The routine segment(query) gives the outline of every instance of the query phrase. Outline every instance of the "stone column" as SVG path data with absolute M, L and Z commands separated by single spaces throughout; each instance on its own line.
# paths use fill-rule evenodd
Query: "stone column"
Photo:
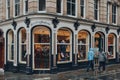
M 18 59 L 17 54 L 17 33 L 16 28 L 17 24 L 16 20 L 15 22 L 13 18 L 13 20 L 12 25 L 14 29 L 14 62 L 13 66 L 14 66 L 13 72 L 17 72 L 17 57 Z
M 57 48 L 56 42 L 57 44 L 56 38 L 57 40 L 56 33 L 56 29 L 59 22 L 59 21 L 56 16 L 53 20 L 52 18 L 53 30 L 53 38 L 54 36 L 53 40 L 54 38 L 53 42 L 54 46 L 53 44 L 54 48 L 53 46 L 54 50 L 53 52 L 54 52 L 52 56 L 51 54 L 52 58 L 51 62 L 52 60 L 52 66 L 51 64 L 52 70 L 51 68 L 51 73 L 56 73 L 57 71 L 57 69 L 56 62 L 57 64 L 56 59 L 56 51 L 57 53 L 56 49 L 57 51 L 56 46 Z
M 27 57 L 26 64 L 27 62 L 26 67 L 26 72 L 27 74 L 31 74 L 32 73 L 32 69 L 30 63 L 30 28 L 29 30 L 30 19 L 26 17 L 25 22 L 25 23 L 27 27 L 27 31 L 26 34 L 27 32 L 26 37 L 26 41 L 27 43 L 26 48 L 27 52 L 26 50 L 27 54 Z

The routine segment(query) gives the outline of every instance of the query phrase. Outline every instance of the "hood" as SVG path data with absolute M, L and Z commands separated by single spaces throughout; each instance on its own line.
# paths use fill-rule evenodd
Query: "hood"
M 90 51 L 93 51 L 95 49 L 91 48 L 90 47 Z

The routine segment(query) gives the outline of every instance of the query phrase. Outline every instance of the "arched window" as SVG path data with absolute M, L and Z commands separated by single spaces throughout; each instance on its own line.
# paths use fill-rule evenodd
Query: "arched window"
M 89 40 L 89 35 L 87 31 L 81 30 L 83 31 L 79 31 L 78 36 L 78 45 L 77 43 L 78 47 L 78 53 L 77 51 L 78 55 L 78 60 L 83 60 L 87 59 L 87 54 L 89 47 L 89 42 L 90 38 Z
M 115 58 L 115 35 L 113 34 L 109 34 L 108 37 L 108 58 Z
M 65 28 L 62 28 L 58 30 L 57 35 L 57 50 L 58 58 L 58 62 L 68 61 L 72 61 L 72 34 L 70 30 Z
M 13 61 L 14 59 L 14 34 L 12 30 L 11 29 L 8 33 L 8 42 L 7 40 L 8 46 L 8 51 L 7 49 L 8 53 L 8 59 L 9 61 Z
M 19 62 L 21 63 L 25 63 L 26 61 L 26 32 L 25 28 L 22 28 L 19 33 Z
M 34 62 L 33 67 L 35 69 L 46 69 L 50 68 L 50 62 L 49 64 L 50 60 L 49 62 L 50 58 L 50 30 L 47 28 L 43 26 L 37 26 L 39 27 L 35 27 L 33 30 L 33 44 L 34 48 L 33 55 L 34 60 L 33 58 Z

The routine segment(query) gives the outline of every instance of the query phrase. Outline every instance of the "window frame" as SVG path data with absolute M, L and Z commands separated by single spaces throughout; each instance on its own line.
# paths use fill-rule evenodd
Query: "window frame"
M 116 25 L 117 23 L 117 5 L 113 4 L 112 7 L 112 23 Z M 115 8 L 116 8 L 116 9 L 115 10 Z M 115 14 L 115 12 L 116 12 L 116 13 Z M 114 19 L 115 19 L 115 20 L 114 21 Z
M 94 0 L 94 19 L 95 21 L 99 21 L 99 0 Z M 95 3 L 96 2 L 98 3 Z M 96 7 L 95 8 L 95 6 L 96 6 Z M 98 14 L 95 14 L 96 13 Z M 96 17 L 96 15 L 97 15 L 97 16 Z
M 85 15 L 86 10 L 85 12 L 86 8 L 85 5 L 86 7 L 86 0 L 82 0 L 85 2 L 82 4 L 81 3 L 83 1 L 80 0 L 80 10 L 81 15 L 80 16 L 83 18 L 85 18 L 86 14 Z M 83 13 L 82 12 L 81 8 L 83 7 Z M 82 15 L 83 14 L 83 17 Z
M 10 31 L 9 30 L 7 34 L 8 38 L 7 42 L 8 46 L 7 50 L 8 56 L 7 57 L 8 61 L 13 62 L 14 61 L 14 32 L 11 30 Z M 10 49 L 11 47 L 9 46 L 12 46 L 13 44 L 13 59 L 10 59 L 10 55 L 12 55 L 12 51 L 11 54 L 9 51 L 11 51 Z M 10 37 L 12 41 L 13 41 L 13 43 L 11 42 L 10 41 Z M 13 35 L 11 35 L 10 34 L 11 31 L 11 34 L 13 34 Z M 11 38 L 11 37 L 12 37 L 13 38 Z
M 22 56 L 21 58 L 22 53 L 21 55 L 22 46 L 21 48 L 22 45 L 26 45 L 26 52 L 27 50 L 27 42 L 26 44 L 27 36 L 25 42 L 26 43 L 22 43 L 22 39 L 21 34 L 22 36 L 22 30 L 25 28 L 21 28 L 23 29 L 20 29 L 19 34 L 19 62 L 25 64 L 26 64 L 26 61 L 23 61 L 21 60 Z M 27 34 L 26 33 L 26 35 L 27 35 Z
M 24 15 L 28 13 L 28 6 L 29 8 L 28 4 L 28 0 L 24 0 L 23 2 L 24 4 L 23 3 L 24 6 L 24 10 L 23 8 Z
M 14 17 L 16 17 L 20 15 L 20 0 L 18 0 L 17 3 L 16 0 L 14 0 Z M 18 6 L 16 7 L 16 6 Z M 17 8 L 17 9 L 16 9 Z M 17 10 L 17 11 L 16 11 Z M 17 12 L 17 13 L 16 13 Z
M 10 11 L 11 5 L 10 4 L 10 0 L 6 0 L 6 19 L 10 19 Z
M 40 9 L 39 4 L 40 6 L 39 1 L 41 0 L 38 0 L 38 12 L 41 13 L 45 13 L 46 11 L 46 0 L 45 1 L 45 6 L 44 4 L 45 10 L 40 10 L 39 7 Z
M 57 59 L 57 64 L 60 64 L 72 62 L 72 56 L 73 58 L 72 54 L 73 50 L 72 49 L 72 36 L 73 38 L 72 33 L 69 29 L 65 28 L 59 28 L 57 31 L 56 37 L 57 35 L 58 38 L 58 31 L 61 29 L 63 29 L 67 30 L 70 34 L 69 38 L 70 37 L 69 41 L 70 39 L 69 43 L 63 43 L 57 42 L 57 47 L 59 45 L 65 45 L 69 46 L 70 50 L 70 51 L 69 55 L 70 59 L 69 61 L 58 61 Z M 58 52 L 58 47 L 55 48 L 57 49 L 56 52 L 58 54 L 57 50 Z M 57 41 L 58 41 L 58 39 L 57 37 L 56 40 Z M 57 56 L 57 58 L 58 58 L 58 57 Z
M 107 1 L 107 23 L 110 23 L 110 9 L 109 11 L 110 7 L 110 5 Z
M 90 39 L 89 41 L 90 37 L 90 36 L 89 32 L 88 32 L 84 30 L 80 30 L 77 35 L 77 54 L 79 52 L 79 48 L 78 50 L 79 46 L 83 46 L 87 47 L 86 50 L 86 55 L 85 59 L 80 59 L 82 60 L 76 59 L 79 61 L 77 62 L 86 61 L 89 60 L 87 58 L 88 54 L 87 53 L 89 50 L 90 44 Z M 87 33 L 89 35 L 84 39 L 86 39 L 86 43 L 79 43 L 78 40 L 79 39 L 78 36 L 79 32 L 80 32 L 83 31 Z M 78 59 L 78 56 L 77 57 Z
M 73 0 L 67 1 L 66 5 L 67 4 L 67 16 L 70 16 L 70 17 L 77 17 L 77 0 L 75 0 L 75 3 L 70 2 L 71 1 Z M 69 2 L 70 6 L 71 7 L 72 4 L 74 4 L 75 5 L 75 9 L 74 9 L 75 10 L 75 15 L 72 15 L 73 12 L 71 8 L 70 13 L 68 14 L 68 2 Z M 69 8 L 70 9 L 70 8 Z M 71 12 L 72 12 L 72 13 Z
M 63 0 L 60 0 L 61 2 L 61 4 L 60 7 L 61 5 L 60 9 L 61 11 L 59 12 L 61 13 L 57 12 L 58 7 L 57 6 L 58 3 L 57 2 L 58 0 L 56 0 L 56 9 L 57 14 L 62 15 L 63 13 Z

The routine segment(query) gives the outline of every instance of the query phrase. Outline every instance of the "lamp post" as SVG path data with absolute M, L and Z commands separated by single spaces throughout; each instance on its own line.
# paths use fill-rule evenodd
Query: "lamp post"
M 25 49 L 27 49 L 26 53 L 27 51 L 27 62 L 26 60 L 27 64 L 25 65 L 27 65 L 26 68 L 26 72 L 27 74 L 31 74 L 30 59 L 30 44 L 29 43 L 30 41 L 29 34 L 30 36 L 29 31 L 30 33 L 29 28 L 30 22 L 30 18 L 26 17 L 25 21 L 23 22 L 26 24 L 27 30 L 26 38 L 27 46 L 26 44 L 27 48 Z
M 75 34 L 75 54 L 74 58 L 75 56 L 75 62 L 74 64 L 76 67 L 77 63 L 77 32 L 78 28 L 80 25 L 80 24 L 77 19 L 75 23 L 74 22 Z
M 17 72 L 17 40 L 16 33 L 17 35 L 16 29 L 17 23 L 13 18 L 13 22 L 10 24 L 13 26 L 14 30 L 14 68 L 13 72 Z

